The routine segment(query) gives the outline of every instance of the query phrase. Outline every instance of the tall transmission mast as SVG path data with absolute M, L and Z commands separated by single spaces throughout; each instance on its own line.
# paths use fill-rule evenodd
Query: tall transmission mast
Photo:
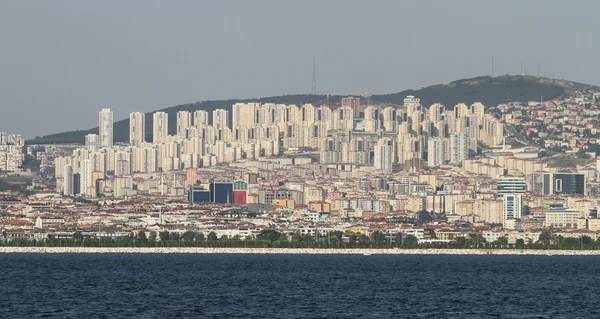
M 311 93 L 312 95 L 316 95 L 317 94 L 316 77 L 316 63 L 314 58 L 313 59 L 312 79 L 312 84 Z

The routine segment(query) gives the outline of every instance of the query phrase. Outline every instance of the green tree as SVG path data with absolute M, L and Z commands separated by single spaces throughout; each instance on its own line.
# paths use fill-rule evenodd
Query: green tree
M 500 248 L 508 248 L 508 238 L 505 236 L 501 236 L 503 237 L 499 237 L 495 242 L 495 245 Z
M 487 241 L 485 239 L 482 235 L 483 234 L 475 233 L 477 234 L 469 234 L 468 246 L 478 248 Z
M 207 241 L 212 242 L 218 241 L 217 240 L 217 236 L 215 232 L 212 231 L 208 234 Z
M 356 245 L 358 241 L 358 237 L 355 233 L 351 233 L 349 236 L 349 244 L 352 246 Z
M 520 249 L 524 249 L 525 247 L 525 241 L 522 239 L 517 239 L 515 244 L 515 248 Z
M 258 236 L 258 239 L 267 241 L 272 242 L 279 240 L 282 236 L 282 234 L 278 231 L 277 230 L 268 228 L 269 229 L 263 229 Z
M 418 248 L 418 239 L 416 236 L 412 235 L 407 235 L 403 237 L 402 244 L 402 248 L 412 249 L 417 248 Z
M 148 242 L 148 239 L 145 232 L 142 230 L 140 230 L 139 232 L 134 235 L 132 232 L 133 240 L 133 244 L 135 244 L 137 246 L 147 246 Z
M 148 240 L 153 243 L 155 243 L 157 239 L 157 235 L 156 231 L 151 231 L 149 235 Z
M 469 244 L 469 240 L 467 237 L 462 236 L 454 238 L 455 242 L 456 248 L 465 249 L 463 248 L 468 248 Z
M 31 170 L 33 172 L 39 172 L 40 170 L 41 161 L 32 155 L 26 154 L 22 163 L 22 168 L 27 170 Z
M 371 240 L 375 245 L 380 246 L 384 244 L 385 242 L 385 236 L 382 232 L 378 231 L 377 231 L 371 234 Z
M 193 242 L 196 237 L 196 233 L 192 231 L 186 231 L 181 235 L 181 239 L 185 242 L 189 243 Z
M 78 242 L 83 240 L 83 236 L 81 232 L 78 231 L 74 233 L 72 239 L 73 237 L 73 240 Z
M 578 158 L 585 159 L 589 159 L 591 158 L 590 154 L 588 154 L 584 151 L 586 150 L 582 150 L 578 152 L 577 151 L 576 155 Z
M 160 241 L 164 243 L 165 243 L 169 241 L 170 239 L 170 235 L 168 231 L 163 231 L 159 233 Z
M 304 234 L 303 236 L 299 231 L 297 231 L 293 233 L 291 237 L 292 242 L 294 242 L 298 243 L 303 242 L 304 238 Z
M 543 245 L 547 246 L 556 244 L 557 240 L 556 236 L 553 234 L 551 229 L 545 229 L 540 235 L 538 241 L 540 243 Z
M 594 249 L 595 247 L 595 243 L 593 239 L 591 237 L 587 236 L 583 236 L 579 239 L 581 240 L 581 245 L 583 249 Z
M 331 247 L 338 247 L 342 245 L 343 243 L 343 238 L 342 240 L 343 234 L 343 232 L 339 231 L 333 231 L 328 234 L 328 245 Z
M 371 239 L 367 236 L 364 234 L 360 234 L 357 239 L 357 242 L 360 247 L 366 247 L 371 243 Z
M 565 238 L 562 236 L 558 236 L 558 244 L 561 249 L 569 249 L 573 250 L 577 249 L 581 249 L 581 239 L 579 238 L 573 238 L 571 237 Z

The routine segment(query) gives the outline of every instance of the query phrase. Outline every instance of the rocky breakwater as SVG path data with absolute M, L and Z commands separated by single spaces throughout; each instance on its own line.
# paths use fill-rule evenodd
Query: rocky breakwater
M 67 254 L 76 253 L 99 253 L 122 254 L 122 253 L 133 254 L 139 253 L 146 254 L 162 254 L 166 253 L 179 254 L 327 254 L 380 255 L 530 255 L 553 256 L 600 255 L 600 250 L 554 250 L 482 249 L 315 249 L 293 248 L 206 248 L 184 247 L 77 247 L 0 247 L 0 253 L 63 253 Z

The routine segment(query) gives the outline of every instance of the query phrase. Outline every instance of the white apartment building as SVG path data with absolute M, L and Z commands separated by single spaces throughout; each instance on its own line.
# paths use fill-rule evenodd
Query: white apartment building
M 165 112 L 155 112 L 153 115 L 153 144 L 161 143 L 165 142 L 168 136 L 168 114 Z
M 433 138 L 428 141 L 428 152 L 427 165 L 430 167 L 436 167 L 444 165 L 446 157 L 446 150 L 447 146 L 446 139 L 437 138 Z
M 65 196 L 69 196 L 74 195 L 73 174 L 73 169 L 72 165 L 68 164 L 66 164 L 65 166 L 64 164 L 63 179 L 63 193 Z
M 549 228 L 555 227 L 558 228 L 569 228 L 576 229 L 578 226 L 578 220 L 582 217 L 582 213 L 576 210 L 572 209 L 557 209 L 555 210 L 549 210 L 545 212 L 544 227 Z
M 449 151 L 450 159 L 449 157 L 450 162 L 456 164 L 461 163 L 464 159 L 468 158 L 468 150 L 467 137 L 465 133 L 454 133 L 450 135 L 450 144 L 449 142 L 450 153 Z
M 506 228 L 507 220 L 520 220 L 522 216 L 523 203 L 522 202 L 522 194 L 508 194 L 503 196 L 503 220 Z
M 130 114 L 130 118 L 129 141 L 130 145 L 136 146 L 140 146 L 141 144 L 145 142 L 145 133 L 146 129 L 145 124 L 145 114 L 141 112 L 132 112 Z
M 229 124 L 228 126 L 229 120 L 229 113 L 227 110 L 221 109 L 217 109 L 213 111 L 213 127 L 217 130 L 222 129 L 229 128 Z
M 4 132 L 0 132 L 0 171 L 6 171 L 10 172 L 19 171 L 24 159 L 24 156 L 22 151 L 24 143 L 23 138 L 18 134 L 9 134 Z
M 392 140 L 388 138 L 380 139 L 375 147 L 374 158 L 374 162 L 375 168 L 385 174 L 392 174 L 392 163 L 393 165 L 392 158 L 393 160 L 392 153 Z
M 177 114 L 176 135 L 181 138 L 187 137 L 186 136 L 186 130 L 192 126 L 192 117 L 190 112 L 188 111 L 178 111 Z
M 113 112 L 107 108 L 103 108 L 99 113 L 99 147 L 113 147 Z
M 89 159 L 85 159 L 80 162 L 79 175 L 80 173 L 80 195 L 91 197 L 95 196 L 95 187 L 92 183 L 92 174 L 93 170 L 92 163 Z
M 97 149 L 99 146 L 100 148 L 100 140 L 99 135 L 95 134 L 87 134 L 85 137 L 85 146 L 90 149 Z
M 204 110 L 197 110 L 194 112 L 193 119 L 193 125 L 198 128 L 200 129 L 201 128 L 209 125 L 209 113 Z

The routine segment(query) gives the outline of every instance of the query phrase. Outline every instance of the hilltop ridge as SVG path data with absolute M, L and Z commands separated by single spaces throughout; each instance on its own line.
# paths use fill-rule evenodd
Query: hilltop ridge
M 408 95 L 413 95 L 420 98 L 422 104 L 428 106 L 434 103 L 441 103 L 447 107 L 451 107 L 458 103 L 465 103 L 470 104 L 478 101 L 486 105 L 494 105 L 519 101 L 523 102 L 541 99 L 550 100 L 582 90 L 600 89 L 596 86 L 569 81 L 552 79 L 523 75 L 503 75 L 494 77 L 486 76 L 458 80 L 445 84 L 434 85 L 415 90 L 406 90 L 396 93 L 372 95 L 370 99 L 373 104 L 402 105 L 404 98 Z M 176 113 L 181 110 L 192 111 L 203 109 L 209 112 L 219 108 L 231 111 L 232 104 L 242 102 L 278 103 L 287 104 L 325 104 L 326 96 L 322 95 L 299 94 L 249 99 L 210 100 L 199 102 L 178 105 L 146 113 L 146 135 L 147 141 L 152 133 L 152 112 L 163 111 L 169 113 L 169 133 L 174 135 L 176 126 Z M 78 130 L 52 134 L 28 140 L 26 144 L 83 143 L 87 134 L 98 134 L 98 127 L 85 130 Z M 114 142 L 127 142 L 129 133 L 129 118 L 114 122 Z M 342 95 L 329 96 L 330 107 L 339 105 Z

